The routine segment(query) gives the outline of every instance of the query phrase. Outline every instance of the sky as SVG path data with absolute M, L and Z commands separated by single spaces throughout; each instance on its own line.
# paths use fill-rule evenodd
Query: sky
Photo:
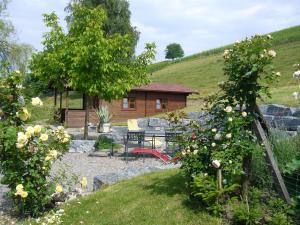
M 300 25 L 300 4 L 299 0 L 129 0 L 131 13 L 131 22 L 141 33 L 137 49 L 138 54 L 143 51 L 145 43 L 150 42 L 155 42 L 157 46 L 157 52 L 156 61 L 160 61 L 164 60 L 166 46 L 171 43 L 180 43 L 186 55 L 189 55 L 234 42 L 255 34 L 264 34 L 296 25 Z M 41 39 L 42 41 L 42 35 L 46 30 L 43 21 L 42 14 L 55 11 L 60 18 L 63 26 L 65 26 L 64 19 L 65 15 L 64 8 L 70 0 L 11 0 L 8 9 L 9 18 L 13 23 L 16 29 L 19 41 L 33 45 L 38 50 L 42 50 Z

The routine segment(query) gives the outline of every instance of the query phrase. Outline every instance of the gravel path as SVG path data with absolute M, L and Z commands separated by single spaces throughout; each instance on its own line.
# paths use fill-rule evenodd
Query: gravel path
M 153 158 L 145 158 L 144 161 L 141 157 L 134 160 L 130 160 L 127 164 L 121 157 L 89 157 L 87 153 L 68 153 L 63 156 L 62 160 L 54 163 L 52 173 L 53 175 L 62 173 L 59 171 L 64 170 L 66 175 L 70 178 L 74 174 L 78 176 L 79 178 L 86 177 L 88 181 L 88 186 L 86 192 L 92 191 L 93 187 L 93 180 L 94 176 L 100 175 L 104 175 L 112 173 L 120 174 L 125 171 L 129 169 L 137 170 L 140 168 L 150 167 L 154 167 L 162 169 L 177 167 L 176 165 L 168 164 L 169 165 L 164 164 L 161 160 Z M 13 224 L 16 222 L 9 216 L 11 204 L 8 199 L 4 197 L 5 192 L 8 191 L 6 187 L 0 184 L 0 225 L 5 224 Z

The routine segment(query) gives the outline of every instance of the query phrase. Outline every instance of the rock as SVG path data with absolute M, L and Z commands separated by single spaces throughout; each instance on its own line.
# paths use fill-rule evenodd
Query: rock
M 182 119 L 182 125 L 184 126 L 188 126 L 190 124 L 191 120 L 192 119 Z
M 152 127 L 169 127 L 169 123 L 166 119 L 154 118 L 149 118 L 149 126 Z
M 263 115 L 264 118 L 266 122 L 269 127 L 275 127 L 274 120 L 275 116 L 267 115 Z
M 188 115 L 189 118 L 195 120 L 197 120 L 206 116 L 207 114 L 207 112 L 203 111 L 200 111 L 196 112 L 189 112 Z
M 93 157 L 106 157 L 110 156 L 111 153 L 109 152 L 112 150 L 108 149 L 107 151 L 100 151 L 90 152 L 88 155 L 88 156 Z
M 258 106 L 262 114 L 265 115 L 267 111 L 267 109 L 269 105 L 265 104 L 261 105 Z
M 265 114 L 267 115 L 280 116 L 292 116 L 292 112 L 290 108 L 283 105 L 273 104 L 269 105 L 268 104 L 266 110 Z
M 117 174 L 118 173 L 110 173 L 108 174 L 95 176 L 93 182 L 93 190 L 101 189 L 104 185 L 116 183 L 118 181 L 131 178 L 142 174 L 157 171 L 165 168 L 161 167 L 149 167 L 145 166 L 147 167 L 137 168 L 130 168 L 130 167 L 124 170 L 123 170 Z
M 123 137 L 126 136 L 128 130 L 127 126 L 113 126 L 111 129 L 111 133 L 109 137 L 113 138 L 113 140 L 117 143 L 123 143 Z
M 95 140 L 71 140 L 69 151 L 69 152 L 76 153 L 81 153 L 90 152 L 94 150 Z
M 138 127 L 144 130 L 146 130 L 148 126 L 149 122 L 149 119 L 147 118 L 139 118 L 138 120 L 137 118 L 138 126 Z
M 293 108 L 292 111 L 292 116 L 296 117 L 300 117 L 300 108 Z
M 275 127 L 281 129 L 289 131 L 297 131 L 297 130 L 300 125 L 300 118 L 296 117 L 288 116 L 285 116 L 281 117 L 275 117 L 274 120 Z

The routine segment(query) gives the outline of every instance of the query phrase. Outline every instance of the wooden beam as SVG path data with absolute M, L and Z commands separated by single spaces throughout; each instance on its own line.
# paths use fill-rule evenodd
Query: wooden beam
M 263 128 L 260 122 L 256 119 L 254 122 L 254 128 L 258 138 L 261 141 L 264 146 L 266 150 L 266 157 L 270 165 L 269 166 L 273 173 L 272 172 L 274 179 L 275 183 L 278 184 L 282 195 L 287 203 L 290 204 L 291 202 L 291 200 L 287 189 L 283 179 L 281 175 L 281 173 L 276 162 L 272 149 L 271 145 Z

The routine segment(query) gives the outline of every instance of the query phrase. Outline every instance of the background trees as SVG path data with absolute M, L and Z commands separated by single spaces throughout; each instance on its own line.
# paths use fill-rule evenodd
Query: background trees
M 130 42 L 132 47 L 132 52 L 129 54 L 134 55 L 136 45 L 139 39 L 139 32 L 136 27 L 132 26 L 130 21 L 131 13 L 129 9 L 129 2 L 126 0 L 71 0 L 67 7 L 66 6 L 66 11 L 69 12 L 69 16 L 67 18 L 67 22 L 69 23 L 72 21 L 74 8 L 73 9 L 73 4 L 78 4 L 82 6 L 90 8 L 94 8 L 100 6 L 106 11 L 107 18 L 103 25 L 103 30 L 107 35 L 111 35 L 117 33 L 123 35 L 127 34 L 130 38 Z
M 172 43 L 170 44 L 166 47 L 165 54 L 166 52 L 165 58 L 167 59 L 171 59 L 173 60 L 177 58 L 182 58 L 184 56 L 184 52 L 180 44 L 176 43 Z
M 7 70 L 8 68 L 20 70 L 23 74 L 27 72 L 27 64 L 30 57 L 33 51 L 33 47 L 30 45 L 22 43 L 18 43 L 16 39 L 16 35 L 13 24 L 6 17 L 6 7 L 8 3 L 8 0 L 2 0 L 0 3 L 0 71 Z

